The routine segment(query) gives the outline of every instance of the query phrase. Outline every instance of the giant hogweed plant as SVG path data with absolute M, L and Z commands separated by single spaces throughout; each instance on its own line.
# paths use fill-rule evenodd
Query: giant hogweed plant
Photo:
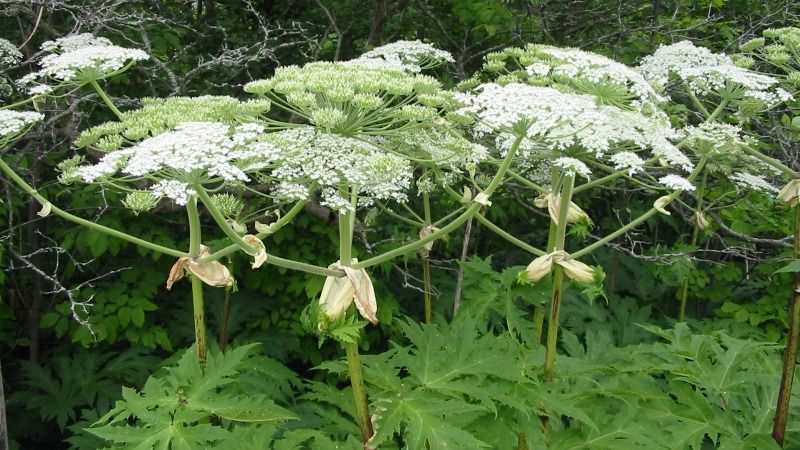
M 130 59 L 124 49 L 115 48 L 109 54 L 91 49 L 106 42 L 83 35 L 55 42 L 64 71 L 45 70 L 36 76 L 46 75 L 93 86 L 120 119 L 86 130 L 75 143 L 78 148 L 104 153 L 96 164 L 85 164 L 82 154 L 59 164 L 61 183 L 85 182 L 128 193 L 122 204 L 137 214 L 153 209 L 164 198 L 186 209 L 189 232 L 189 251 L 172 249 L 81 219 L 55 207 L 4 164 L 3 171 L 43 205 L 41 216 L 52 212 L 90 228 L 178 258 L 167 279 L 167 289 L 187 274 L 191 280 L 197 358 L 201 363 L 207 359 L 202 286 L 231 287 L 234 277 L 218 259 L 239 249 L 253 256 L 255 270 L 265 262 L 328 276 L 318 305 L 308 311 L 314 332 L 341 340 L 347 352 L 355 399 L 364 442 L 372 435 L 369 415 L 360 375 L 357 345 L 359 323 L 346 313 L 353 301 L 361 314 L 371 322 L 377 323 L 375 294 L 366 268 L 420 247 L 458 226 L 478 208 L 468 208 L 440 230 L 423 235 L 419 241 L 361 262 L 352 258 L 352 243 L 356 209 L 377 200 L 405 202 L 412 175 L 412 162 L 456 168 L 462 162 L 476 163 L 481 154 L 471 145 L 457 145 L 451 149 L 475 153 L 426 160 L 392 149 L 391 142 L 403 142 L 402 133 L 412 131 L 431 140 L 443 134 L 431 128 L 443 126 L 439 115 L 457 105 L 435 79 L 398 70 L 386 57 L 367 57 L 349 64 L 318 63 L 280 69 L 271 79 L 252 82 L 245 89 L 266 98 L 243 102 L 230 98 L 210 97 L 144 100 L 142 109 L 124 113 L 115 108 L 96 80 L 125 71 L 112 56 L 121 53 L 119 60 Z M 267 255 L 262 239 L 288 223 L 312 195 L 319 195 L 321 204 L 339 212 L 340 260 L 327 268 Z M 290 211 L 268 226 L 255 222 L 256 234 L 247 234 L 247 226 L 239 222 L 240 202 L 227 191 L 256 195 L 272 201 L 267 210 L 275 210 L 286 202 L 295 202 Z M 200 204 L 232 244 L 215 252 L 203 245 L 200 229 Z M 412 44 L 404 53 L 394 49 L 402 57 L 431 51 L 428 46 Z M 478 199 L 487 198 L 502 180 L 502 168 Z M 39 118 L 18 113 L 27 120 L 5 135 L 18 134 L 27 123 Z M 93 55 L 85 66 L 73 67 L 73 61 L 82 61 Z M 47 89 L 35 88 L 37 95 L 52 95 Z M 274 104 L 280 111 L 273 116 L 266 113 Z M 247 185 L 258 181 L 260 190 Z M 71 85 L 65 81 L 53 89 Z M 47 57 L 41 63 L 48 69 Z
M 57 94 L 61 88 L 92 86 L 119 119 L 84 131 L 75 147 L 104 155 L 92 165 L 81 154 L 60 164 L 62 183 L 91 183 L 126 193 L 124 205 L 136 213 L 147 212 L 166 199 L 186 209 L 190 245 L 188 251 L 167 248 L 72 215 L 50 203 L 2 162 L 0 170 L 43 205 L 41 215 L 53 214 L 178 259 L 167 279 L 168 287 L 186 275 L 191 279 L 195 322 L 196 377 L 232 376 L 233 368 L 215 375 L 217 363 L 207 362 L 203 304 L 203 283 L 222 288 L 233 284 L 233 274 L 218 260 L 239 250 L 252 256 L 254 270 L 266 263 L 327 276 L 319 301 L 309 306 L 302 319 L 308 330 L 344 344 L 356 418 L 365 448 L 391 439 L 399 431 L 412 448 L 455 442 L 478 448 L 485 444 L 456 428 L 430 425 L 460 408 L 497 410 L 493 403 L 513 404 L 510 398 L 485 399 L 480 406 L 465 406 L 443 399 L 422 415 L 414 407 L 396 411 L 390 399 L 370 414 L 357 340 L 363 323 L 353 311 L 375 324 L 377 303 L 367 268 L 430 245 L 472 217 L 536 257 L 520 277 L 534 283 L 553 276 L 543 374 L 552 384 L 565 276 L 585 285 L 600 285 L 604 272 L 577 260 L 661 212 L 694 184 L 710 160 L 703 154 L 694 163 L 680 150 L 691 142 L 672 129 L 660 106 L 666 101 L 636 71 L 606 58 L 580 51 L 533 45 L 489 55 L 483 69 L 494 77 L 491 83 L 466 82 L 471 92 L 457 94 L 443 90 L 436 79 L 416 73 L 449 57 L 421 43 L 401 43 L 345 63 L 315 63 L 278 69 L 272 78 L 250 82 L 244 89 L 258 98 L 246 101 L 225 97 L 148 99 L 139 110 L 120 112 L 96 81 L 122 73 L 142 55 L 83 34 L 52 43 L 53 55 L 43 58 L 42 71 L 24 79 L 47 78 L 56 82 L 32 88 L 33 97 L 14 106 Z M 263 239 L 291 222 L 312 196 L 339 214 L 339 259 L 326 268 L 268 254 Z M 654 208 L 585 248 L 568 253 L 567 231 L 570 223 L 588 227 L 592 220 L 574 201 L 576 194 L 622 180 L 635 184 L 654 200 Z M 491 207 L 491 195 L 509 178 L 536 191 L 535 204 L 550 213 L 549 237 L 544 250 L 519 240 L 488 220 L 482 210 Z M 159 433 L 161 445 L 191 445 L 180 430 L 200 431 L 195 443 L 210 442 L 228 436 L 204 426 L 211 417 L 236 421 L 284 421 L 293 416 L 277 410 L 266 411 L 228 398 L 222 407 L 187 408 L 188 399 L 179 396 L 168 415 L 182 419 Z M 375 204 L 391 217 L 422 227 L 419 240 L 360 261 L 354 258 L 353 237 L 358 209 Z M 150 434 L 152 408 L 131 396 L 102 420 L 107 426 L 96 434 L 122 444 L 123 427 L 112 426 L 135 416 L 144 421 L 144 431 L 128 435 L 134 440 Z M 537 432 L 519 425 L 538 412 L 580 418 L 533 394 L 513 415 L 513 439 L 522 448 Z M 4 144 L 12 142 L 42 116 L 5 110 Z M 200 205 L 231 244 L 213 251 L 201 243 Z M 406 207 L 413 220 L 392 211 L 384 202 L 406 203 L 415 173 L 424 199 L 423 218 Z M 465 205 L 433 222 L 428 195 L 442 189 Z M 775 83 L 763 83 L 735 95 L 752 97 L 768 106 L 786 96 L 781 92 L 761 95 Z M 535 343 L 543 331 L 544 309 L 534 312 Z M 467 384 L 484 378 L 479 374 L 463 383 L 462 400 L 476 395 Z M 462 194 L 452 187 L 465 172 L 471 176 Z M 477 164 L 488 158 L 486 178 L 474 177 Z M 728 105 L 723 102 L 707 115 L 706 122 L 714 121 Z M 148 388 L 144 395 L 168 396 L 174 389 Z M 250 216 L 243 215 L 243 198 L 257 205 Z M 268 214 L 280 217 L 267 226 L 254 220 Z M 458 128 L 467 125 L 475 141 L 469 142 Z M 491 371 L 509 382 L 529 383 Z M 443 392 L 456 393 L 447 377 Z M 426 319 L 430 321 L 429 296 L 426 300 Z M 409 361 L 387 367 L 412 367 Z M 527 361 L 520 376 L 530 376 Z M 696 94 L 691 97 L 695 105 L 703 106 Z M 209 389 L 215 390 L 228 382 L 218 382 Z M 409 323 L 408 337 L 416 334 Z

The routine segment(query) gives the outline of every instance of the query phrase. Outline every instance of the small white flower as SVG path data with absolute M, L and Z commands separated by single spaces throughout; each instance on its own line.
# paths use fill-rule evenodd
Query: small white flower
M 41 114 L 36 112 L 5 110 L 0 110 L 0 138 L 17 134 L 28 126 L 40 121 L 45 117 Z
M 591 171 L 587 165 L 578 159 L 570 157 L 559 157 L 553 163 L 553 165 L 560 168 L 565 174 L 572 176 L 578 175 L 588 179 L 591 173 Z
M 778 193 L 779 189 L 769 183 L 762 177 L 751 174 L 747 172 L 738 172 L 731 175 L 730 178 L 732 180 L 739 186 L 746 189 L 750 189 L 758 192 L 771 193 Z
M 672 77 L 688 84 L 690 90 L 696 95 L 704 96 L 723 89 L 728 82 L 745 87 L 745 97 L 755 98 L 764 101 L 768 108 L 791 96 L 783 90 L 770 91 L 779 83 L 777 79 L 745 69 L 736 65 L 728 55 L 716 54 L 705 48 L 696 46 L 688 40 L 660 47 L 657 51 L 643 59 L 638 69 L 641 74 L 660 89 L 664 89 Z
M 691 191 L 695 190 L 695 186 L 692 185 L 687 179 L 677 175 L 671 174 L 659 178 L 659 183 L 671 189 L 685 191 Z
M 643 170 L 645 161 L 636 154 L 632 152 L 624 151 L 611 155 L 609 159 L 613 162 L 615 170 L 627 170 L 629 175 L 632 176 L 636 173 Z

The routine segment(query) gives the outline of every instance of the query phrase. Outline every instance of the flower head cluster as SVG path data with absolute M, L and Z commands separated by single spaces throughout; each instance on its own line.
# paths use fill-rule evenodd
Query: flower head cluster
M 0 140 L 5 141 L 13 138 L 29 126 L 40 121 L 45 117 L 42 114 L 35 112 L 4 110 L 0 110 Z
M 674 174 L 670 174 L 659 178 L 659 183 L 669 188 L 674 190 L 687 191 L 691 191 L 695 190 L 695 188 L 690 181 L 683 177 Z
M 120 122 L 107 122 L 84 131 L 74 143 L 77 148 L 93 147 L 103 151 L 113 151 L 119 149 L 125 142 L 136 141 L 172 130 L 179 124 L 185 122 L 219 122 L 232 125 L 239 122 L 251 121 L 261 114 L 269 110 L 270 102 L 264 98 L 242 102 L 229 96 L 201 96 L 199 97 L 172 97 L 167 99 L 153 98 L 142 98 L 142 108 L 123 113 Z
M 401 40 L 378 47 L 365 53 L 358 58 L 346 62 L 343 64 L 375 68 L 385 68 L 417 73 L 424 69 L 432 68 L 447 62 L 454 62 L 452 55 L 448 52 L 439 49 L 430 44 L 424 43 L 418 40 L 412 41 Z
M 471 142 L 460 135 L 449 130 L 442 129 L 438 127 L 421 127 L 388 141 L 387 144 L 397 151 L 415 160 L 419 160 L 460 173 L 465 169 L 472 170 L 488 157 L 488 149 L 483 145 Z
M 748 172 L 737 172 L 730 175 L 730 178 L 738 187 L 751 190 L 758 192 L 770 194 L 775 194 L 780 190 L 774 186 L 763 177 L 758 175 L 754 175 Z
M 144 140 L 134 146 L 108 153 L 97 164 L 72 167 L 64 177 L 65 181 L 79 179 L 87 183 L 100 182 L 119 172 L 129 177 L 116 181 L 130 181 L 144 179 L 156 182 L 149 188 L 155 196 L 172 198 L 177 204 L 184 204 L 194 192 L 190 184 L 212 181 L 241 182 L 249 181 L 248 173 L 267 167 L 279 157 L 279 151 L 274 145 L 260 141 L 264 128 L 255 124 L 244 124 L 234 127 L 219 122 L 187 122 L 177 126 L 174 130 Z
M 636 112 L 627 111 L 611 106 L 597 104 L 593 96 L 564 93 L 553 88 L 532 86 L 514 83 L 503 86 L 491 83 L 480 86 L 476 95 L 463 94 L 459 98 L 465 105 L 458 113 L 475 116 L 476 122 L 473 128 L 477 135 L 496 134 L 498 147 L 502 149 L 508 149 L 518 133 L 520 127 L 524 128 L 526 138 L 520 147 L 520 152 L 523 157 L 538 159 L 565 156 L 565 152 L 581 151 L 590 153 L 592 157 L 599 159 L 620 151 L 650 150 L 652 154 L 686 170 L 691 170 L 692 165 L 688 158 L 669 141 L 676 136 L 665 116 L 659 115 L 648 117 Z
M 775 88 L 778 82 L 775 78 L 748 70 L 736 65 L 728 55 L 716 54 L 705 48 L 696 46 L 687 40 L 678 43 L 661 47 L 654 53 L 644 58 L 638 69 L 644 77 L 660 89 L 665 89 L 671 80 L 675 79 L 688 85 L 693 94 L 703 96 L 721 92 L 730 87 L 739 87 L 741 97 L 758 100 L 768 107 L 792 98 L 790 94 L 781 88 Z
M 361 198 L 361 204 L 367 204 L 371 198 L 387 200 L 407 201 L 406 191 L 410 188 L 412 177 L 412 167 L 404 158 L 381 151 L 378 147 L 364 141 L 319 131 L 311 127 L 289 129 L 267 135 L 266 141 L 280 149 L 280 159 L 263 178 L 278 182 L 272 194 L 283 199 L 296 200 L 308 198 L 311 194 L 310 187 L 314 185 L 321 190 L 321 203 L 343 214 L 354 209 L 352 202 L 340 189 L 355 190 Z
M 560 48 L 547 45 L 530 44 L 524 48 L 509 48 L 499 52 L 489 54 L 483 68 L 489 72 L 502 73 L 497 80 L 502 84 L 513 80 L 524 81 L 537 85 L 565 85 L 579 93 L 592 94 L 602 103 L 624 108 L 642 109 L 664 101 L 642 75 L 630 67 L 601 55 L 572 48 Z M 524 71 L 514 69 L 519 67 L 525 67 Z
M 446 111 L 456 106 L 451 94 L 443 90 L 437 80 L 429 76 L 408 74 L 400 71 L 382 68 L 373 68 L 337 63 L 319 62 L 301 66 L 288 66 L 277 69 L 272 78 L 250 82 L 244 88 L 246 92 L 278 99 L 292 111 L 320 129 L 339 134 L 385 134 L 401 128 L 430 122 L 439 116 L 441 111 Z
M 18 63 L 23 59 L 22 53 L 17 49 L 15 45 L 6 39 L 0 38 L 0 70 L 3 70 Z
M 127 64 L 148 59 L 148 54 L 141 50 L 124 48 L 114 45 L 108 39 L 96 37 L 90 34 L 78 34 L 43 43 L 42 49 L 51 52 L 40 59 L 41 70 L 27 75 L 19 81 L 23 84 L 30 84 L 39 79 L 50 79 L 60 83 L 81 84 L 96 80 L 102 79 L 115 74 L 124 69 Z

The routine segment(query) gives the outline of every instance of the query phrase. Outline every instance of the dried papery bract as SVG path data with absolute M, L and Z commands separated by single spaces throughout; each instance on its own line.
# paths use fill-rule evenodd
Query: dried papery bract
M 534 259 L 527 267 L 525 271 L 525 279 L 530 282 L 536 282 L 549 275 L 552 271 L 555 263 L 562 267 L 568 277 L 578 282 L 586 284 L 594 283 L 595 279 L 594 268 L 574 259 L 569 259 L 569 254 L 562 250 L 558 250 Z
M 320 297 L 319 302 L 322 310 L 330 321 L 338 321 L 354 302 L 362 317 L 374 325 L 378 323 L 377 314 L 377 304 L 373 285 L 370 278 L 365 269 L 356 269 L 341 265 L 337 262 L 328 267 L 332 270 L 344 270 L 345 277 L 336 277 L 330 276 L 326 278 Z M 356 263 L 357 259 L 352 261 Z
M 175 282 L 183 278 L 187 272 L 195 276 L 207 285 L 214 287 L 229 287 L 233 285 L 234 280 L 230 272 L 226 266 L 218 261 L 213 261 L 202 263 L 197 262 L 198 259 L 211 256 L 211 253 L 208 247 L 203 245 L 197 258 L 185 257 L 179 258 L 173 265 L 170 271 L 166 284 L 166 288 L 170 290 Z

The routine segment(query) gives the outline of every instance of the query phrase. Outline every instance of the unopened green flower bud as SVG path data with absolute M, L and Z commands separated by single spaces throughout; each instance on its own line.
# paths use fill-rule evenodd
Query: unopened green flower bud
M 775 64 L 784 64 L 790 61 L 791 57 L 789 53 L 785 52 L 772 52 L 766 55 L 767 62 L 768 61 Z
M 125 138 L 129 140 L 136 141 L 140 140 L 148 136 L 148 129 L 143 126 L 132 126 L 124 130 L 122 134 Z
M 471 78 L 460 82 L 456 85 L 456 88 L 460 91 L 465 91 L 470 90 L 476 87 L 481 83 L 479 79 L 475 78 Z
M 488 61 L 483 65 L 483 69 L 488 72 L 492 72 L 493 73 L 502 71 L 505 67 L 505 63 L 502 61 Z
M 384 102 L 379 96 L 372 94 L 361 93 L 354 96 L 351 103 L 358 108 L 363 110 L 370 111 L 376 110 L 382 106 Z
M 112 135 L 101 138 L 95 143 L 95 147 L 99 150 L 105 152 L 112 152 L 117 150 L 123 145 L 124 141 L 123 137 L 119 135 Z
M 354 92 L 352 89 L 342 86 L 336 86 L 329 88 L 326 92 L 326 96 L 331 100 L 335 102 L 342 103 L 350 100 L 354 96 Z
M 755 63 L 754 59 L 748 56 L 740 55 L 732 55 L 732 60 L 736 66 L 741 67 L 747 69 L 751 68 Z
M 146 212 L 154 208 L 158 204 L 159 198 L 149 191 L 135 191 L 127 194 L 122 203 L 127 208 L 137 215 L 143 212 Z
M 316 95 L 313 93 L 305 91 L 296 91 L 286 95 L 287 101 L 292 104 L 298 106 L 302 108 L 308 108 L 316 104 Z
M 211 196 L 212 205 L 225 217 L 234 217 L 240 214 L 244 207 L 244 203 L 236 197 L 227 193 L 217 194 Z
M 330 129 L 336 128 L 344 123 L 347 117 L 343 111 L 335 108 L 321 108 L 311 112 L 310 118 L 313 123 L 321 128 Z
M 241 103 L 241 107 L 242 111 L 246 114 L 250 114 L 255 115 L 265 113 L 269 111 L 271 107 L 271 102 L 267 99 L 254 99 Z
M 397 115 L 401 118 L 405 120 L 423 122 L 432 120 L 437 116 L 437 112 L 434 108 L 418 105 L 405 105 L 398 111 Z
M 498 84 L 502 86 L 514 83 L 518 83 L 521 79 L 519 75 L 515 74 L 506 74 L 499 76 L 496 81 L 497 83 Z
M 258 95 L 263 95 L 273 90 L 274 85 L 274 81 L 271 79 L 264 79 L 255 81 L 245 84 L 244 91 L 250 93 Z
M 69 184 L 79 180 L 77 174 L 78 166 L 84 162 L 84 156 L 76 155 L 57 164 L 57 169 L 60 173 L 58 179 L 61 184 Z
M 765 44 L 765 40 L 762 36 L 762 38 L 758 38 L 752 39 L 746 42 L 741 45 L 741 50 L 745 52 L 749 52 L 761 47 Z
M 800 86 L 800 72 L 796 71 L 792 71 L 787 74 L 787 81 L 796 86 Z

